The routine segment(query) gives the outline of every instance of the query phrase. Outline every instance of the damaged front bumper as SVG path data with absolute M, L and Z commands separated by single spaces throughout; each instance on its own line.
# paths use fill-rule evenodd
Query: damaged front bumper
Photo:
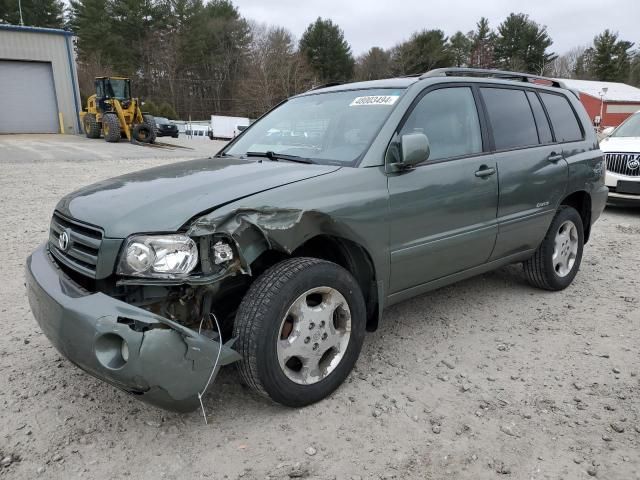
M 41 245 L 27 260 L 26 283 L 30 307 L 42 330 L 59 352 L 85 371 L 151 404 L 165 409 L 182 412 L 191 411 L 199 406 L 198 395 L 208 382 L 219 354 L 215 376 L 220 368 L 241 358 L 231 347 L 232 341 L 224 345 L 175 322 L 101 293 L 91 293 L 84 290 L 56 266 L 49 254 L 45 245 Z

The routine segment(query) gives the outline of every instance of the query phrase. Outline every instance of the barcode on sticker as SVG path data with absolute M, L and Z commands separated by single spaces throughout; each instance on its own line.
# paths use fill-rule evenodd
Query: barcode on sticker
M 392 105 L 396 102 L 399 97 L 398 95 L 391 95 L 387 96 L 364 96 L 355 98 L 351 103 L 350 106 L 378 105 Z

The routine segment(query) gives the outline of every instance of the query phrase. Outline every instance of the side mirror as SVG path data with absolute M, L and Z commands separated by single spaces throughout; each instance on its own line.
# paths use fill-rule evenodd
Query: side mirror
M 430 153 L 430 148 L 428 139 L 426 135 L 422 133 L 412 133 L 410 134 L 406 134 L 401 137 L 401 143 L 402 161 L 396 165 L 401 169 L 409 168 L 427 160 Z

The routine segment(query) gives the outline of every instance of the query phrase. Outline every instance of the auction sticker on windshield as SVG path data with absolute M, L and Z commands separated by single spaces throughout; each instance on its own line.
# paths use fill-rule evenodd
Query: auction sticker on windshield
M 398 95 L 390 95 L 386 96 L 367 96 L 357 97 L 351 102 L 350 106 L 378 105 L 392 105 L 396 102 L 399 97 Z

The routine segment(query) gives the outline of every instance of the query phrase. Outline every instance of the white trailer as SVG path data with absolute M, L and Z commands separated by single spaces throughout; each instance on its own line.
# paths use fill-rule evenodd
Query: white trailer
M 211 122 L 210 139 L 231 139 L 238 135 L 241 131 L 240 127 L 247 127 L 250 123 L 250 119 L 243 117 L 237 117 L 213 115 L 211 117 Z

